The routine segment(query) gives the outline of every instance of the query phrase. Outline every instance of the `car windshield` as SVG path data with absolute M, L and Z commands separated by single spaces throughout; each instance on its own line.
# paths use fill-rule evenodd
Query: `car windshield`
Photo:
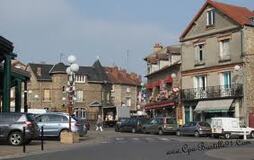
M 204 122 L 199 122 L 199 125 L 205 127 L 210 127 L 210 125 L 208 123 Z

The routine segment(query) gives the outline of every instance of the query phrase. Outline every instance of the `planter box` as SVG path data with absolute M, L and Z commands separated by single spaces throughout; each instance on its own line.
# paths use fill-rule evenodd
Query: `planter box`
M 60 142 L 66 144 L 80 143 L 79 142 L 79 134 L 78 133 L 68 132 L 62 132 L 60 136 Z

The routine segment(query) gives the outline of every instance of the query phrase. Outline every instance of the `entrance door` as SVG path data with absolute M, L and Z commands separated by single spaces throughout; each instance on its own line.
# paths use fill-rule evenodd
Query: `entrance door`
M 249 127 L 250 127 L 254 128 L 254 113 L 250 113 L 249 116 Z
M 187 109 L 185 111 L 185 123 L 189 123 L 190 121 L 190 111 L 191 110 Z

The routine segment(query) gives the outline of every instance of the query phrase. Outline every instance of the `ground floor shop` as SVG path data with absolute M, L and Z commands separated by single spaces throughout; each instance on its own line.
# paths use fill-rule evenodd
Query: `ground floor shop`
M 151 117 L 175 117 L 176 119 L 177 115 L 177 104 L 173 102 L 158 102 L 156 103 L 152 103 L 145 105 L 145 110 L 148 116 Z
M 242 108 L 242 101 L 239 99 L 220 99 L 216 100 L 206 100 L 191 102 L 184 102 L 183 111 L 184 123 L 187 123 L 193 121 L 205 121 L 209 123 L 211 122 L 211 118 L 216 117 L 235 117 L 240 119 L 241 120 L 243 119 Z

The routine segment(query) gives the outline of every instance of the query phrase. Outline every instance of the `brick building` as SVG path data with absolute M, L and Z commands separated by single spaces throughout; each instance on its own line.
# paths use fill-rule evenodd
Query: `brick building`
M 125 70 L 122 70 L 117 67 L 106 67 L 106 72 L 112 84 L 111 97 L 111 98 L 113 105 L 118 107 L 121 106 L 126 105 L 124 106 L 129 106 L 131 111 L 134 112 L 135 112 L 141 108 L 138 108 L 139 104 L 138 103 L 138 96 L 140 89 L 141 81 L 141 77 L 139 76 L 135 73 L 129 73 Z
M 38 64 L 30 63 L 27 65 L 27 69 L 31 74 L 31 78 L 28 84 L 28 106 L 31 108 L 46 108 L 52 111 L 66 111 L 68 102 L 67 101 L 67 95 L 66 91 L 67 85 L 67 78 L 66 69 L 68 66 L 62 63 L 54 64 L 56 65 L 48 64 Z M 91 66 L 81 66 L 78 72 L 75 76 L 75 89 L 76 91 L 74 108 L 73 109 L 74 113 L 80 117 L 85 118 L 92 120 L 96 119 L 97 114 L 101 113 L 101 107 L 111 105 L 110 100 L 111 85 L 104 69 L 98 60 Z

